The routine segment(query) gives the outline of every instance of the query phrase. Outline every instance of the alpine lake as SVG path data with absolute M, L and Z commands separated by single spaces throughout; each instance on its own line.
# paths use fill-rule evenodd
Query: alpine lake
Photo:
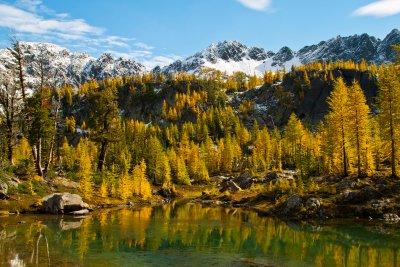
M 373 267 L 400 266 L 400 226 L 396 224 L 386 224 L 382 221 L 347 220 L 303 223 L 286 222 L 276 218 L 261 216 L 253 211 L 223 207 L 215 207 L 189 203 L 173 203 L 160 206 L 136 206 L 132 208 L 117 208 L 96 210 L 86 217 L 75 217 L 64 215 L 17 215 L 0 217 L 0 266 L 154 266 L 278 266 L 348 266 Z

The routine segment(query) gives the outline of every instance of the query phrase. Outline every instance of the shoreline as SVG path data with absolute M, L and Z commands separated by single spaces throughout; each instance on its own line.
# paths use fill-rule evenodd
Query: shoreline
M 110 208 L 127 208 L 137 206 L 155 206 L 168 204 L 176 201 L 182 203 L 199 203 L 203 205 L 230 207 L 253 211 L 262 216 L 274 217 L 286 220 L 305 221 L 325 221 L 337 219 L 353 219 L 382 220 L 393 222 L 400 221 L 398 214 L 400 207 L 400 180 L 381 176 L 361 178 L 345 177 L 320 177 L 315 180 L 316 187 L 321 189 L 312 190 L 305 188 L 300 193 L 298 189 L 286 189 L 289 191 L 270 190 L 267 182 L 246 174 L 237 176 L 225 177 L 223 179 L 214 177 L 209 184 L 199 184 L 188 186 L 176 186 L 175 196 L 164 197 L 159 194 L 161 187 L 153 187 L 153 196 L 148 200 L 137 198 L 131 198 L 124 200 L 113 198 L 103 198 L 96 195 L 89 203 L 91 211 Z M 25 194 L 10 194 L 10 200 L 0 200 L 0 215 L 27 214 L 35 214 L 42 213 L 39 208 L 42 197 L 38 195 L 34 196 Z M 77 189 L 56 190 L 49 185 L 48 193 L 63 192 L 77 194 Z M 240 181 L 241 178 L 243 187 L 251 181 L 251 185 L 246 189 L 238 189 L 230 187 L 231 182 L 240 188 L 234 181 Z

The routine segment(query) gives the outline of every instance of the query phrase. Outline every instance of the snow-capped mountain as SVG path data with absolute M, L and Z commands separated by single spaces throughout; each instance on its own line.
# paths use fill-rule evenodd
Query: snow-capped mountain
M 165 67 L 156 67 L 153 71 L 168 73 L 184 71 L 197 74 L 204 68 L 212 68 L 231 74 L 236 71 L 240 71 L 250 74 L 256 74 L 261 75 L 265 70 L 288 69 L 293 65 L 299 65 L 321 60 L 353 60 L 358 62 L 363 58 L 370 62 L 374 62 L 378 64 L 395 61 L 396 55 L 391 46 L 395 44 L 400 44 L 400 30 L 394 29 L 382 40 L 366 34 L 332 38 L 327 41 L 323 41 L 318 44 L 304 47 L 297 52 L 284 45 L 278 52 L 267 51 L 263 48 L 249 47 L 236 41 L 225 41 L 210 45 L 202 51 L 183 60 L 178 60 Z M 47 67 L 46 71 L 50 82 L 54 83 L 60 86 L 66 83 L 77 87 L 84 82 L 94 78 L 99 80 L 110 77 L 130 75 L 147 71 L 143 65 L 130 59 L 116 58 L 107 52 L 97 59 L 85 53 L 71 52 L 65 48 L 54 44 L 26 42 L 21 44 L 21 50 L 23 51 L 28 85 L 33 86 L 39 82 L 39 61 L 45 61 Z M 0 70 L 10 69 L 13 59 L 8 49 L 1 49 L 0 54 Z
M 145 71 L 145 67 L 141 64 L 129 59 L 115 58 L 110 54 L 106 53 L 102 55 L 97 59 L 84 53 L 72 52 L 65 48 L 54 44 L 46 43 L 39 43 L 28 42 L 20 44 L 24 57 L 24 63 L 26 70 L 27 82 L 30 87 L 36 85 L 39 79 L 39 66 L 38 62 L 44 62 L 47 67 L 46 72 L 48 80 L 60 86 L 66 83 L 77 87 L 84 82 L 90 80 L 91 78 L 100 79 L 117 76 L 131 75 Z M 7 48 L 0 50 L 0 69 L 9 69 L 13 60 L 10 52 Z
M 248 47 L 236 41 L 225 41 L 210 45 L 206 49 L 183 60 L 178 60 L 167 66 L 161 69 L 163 72 L 168 73 L 183 71 L 194 73 L 198 73 L 205 68 L 213 68 L 231 74 L 236 71 L 240 71 L 250 74 L 261 74 L 267 70 L 273 70 L 285 68 L 287 69 L 294 65 L 298 65 L 318 61 L 323 61 L 352 60 L 359 62 L 363 58 L 370 62 L 374 62 L 378 64 L 394 61 L 396 57 L 395 52 L 390 48 L 394 44 L 400 44 L 400 30 L 394 29 L 382 40 L 376 38 L 367 34 L 357 35 L 346 37 L 338 36 L 327 41 L 323 41 L 318 44 L 304 47 L 297 52 L 292 50 L 288 47 L 282 47 L 278 52 L 266 51 L 262 48 L 252 47 Z

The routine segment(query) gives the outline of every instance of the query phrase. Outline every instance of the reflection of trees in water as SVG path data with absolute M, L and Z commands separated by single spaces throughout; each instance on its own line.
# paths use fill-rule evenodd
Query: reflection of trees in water
M 28 222 L 20 225 L 16 224 L 11 227 L 3 226 L 0 243 L 0 255 L 6 255 L 19 250 L 19 246 L 23 247 L 19 256 L 27 262 L 30 260 L 32 250 L 40 263 L 46 261 L 46 242 L 38 240 L 41 235 L 48 240 L 51 259 L 56 258 L 63 264 L 76 260 L 68 255 L 78 255 L 77 260 L 84 264 L 88 254 L 162 250 L 185 250 L 212 253 L 235 254 L 239 253 L 251 257 L 265 257 L 272 260 L 289 259 L 292 263 L 305 262 L 319 266 L 400 266 L 398 255 L 400 240 L 399 235 L 388 235 L 372 231 L 368 228 L 347 224 L 322 226 L 316 229 L 306 225 L 289 225 L 273 218 L 259 217 L 256 213 L 226 208 L 204 207 L 197 205 L 169 205 L 157 207 L 140 207 L 133 209 L 105 210 L 97 211 L 81 221 L 68 221 L 67 216 L 61 221 Z M 15 232 L 12 239 L 6 239 L 11 231 Z M 4 263 L 0 258 L 0 266 Z
M 338 229 L 327 227 L 327 230 L 317 231 L 304 227 L 291 228 L 286 223 L 270 218 L 263 218 L 254 213 L 239 210 L 235 212 L 228 208 L 221 208 L 202 207 L 198 205 L 191 205 L 175 206 L 168 205 L 151 209 L 147 207 L 140 210 L 121 210 L 117 212 L 119 227 L 112 229 L 115 242 L 107 247 L 117 249 L 160 250 L 173 248 L 178 249 L 194 249 L 198 251 L 216 251 L 231 253 L 244 253 L 254 256 L 264 255 L 278 259 L 283 257 L 299 261 L 313 262 L 317 266 L 379 266 L 384 266 L 382 262 L 395 266 L 398 260 L 396 256 L 399 243 L 393 242 L 379 241 L 379 235 L 371 239 L 370 232 L 353 233 L 342 228 Z M 352 238 L 363 238 L 362 245 Z M 108 233 L 102 231 L 101 236 Z

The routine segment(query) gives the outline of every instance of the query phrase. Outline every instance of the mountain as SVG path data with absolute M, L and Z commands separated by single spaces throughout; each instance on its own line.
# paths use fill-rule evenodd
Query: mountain
M 114 58 L 111 54 L 107 53 L 103 54 L 97 59 L 84 53 L 72 52 L 65 48 L 54 44 L 46 43 L 21 42 L 21 49 L 23 53 L 26 71 L 27 80 L 30 87 L 38 83 L 38 79 L 39 67 L 38 63 L 39 59 L 44 62 L 49 66 L 46 71 L 49 81 L 61 86 L 65 83 L 77 87 L 84 82 L 92 78 L 101 80 L 100 79 L 117 76 L 131 75 L 136 73 L 145 72 L 145 66 L 132 60 L 120 58 Z M 2 49 L 0 52 L 0 69 L 9 69 L 12 64 L 12 57 L 9 49 Z
M 394 61 L 396 57 L 395 52 L 390 48 L 394 44 L 400 44 L 400 30 L 394 29 L 382 40 L 376 38 L 367 34 L 357 35 L 346 37 L 338 36 L 327 41 L 323 41 L 317 44 L 303 47 L 297 52 L 286 46 L 282 47 L 278 52 L 266 51 L 262 48 L 252 47 L 248 47 L 236 41 L 225 41 L 210 45 L 206 49 L 183 60 L 178 60 L 167 66 L 161 69 L 165 73 L 170 73 L 182 71 L 198 74 L 203 68 L 213 68 L 231 74 L 236 71 L 240 71 L 250 74 L 261 74 L 267 70 L 273 70 L 285 68 L 287 69 L 294 65 L 306 64 L 312 62 L 326 60 L 324 61 L 351 60 L 358 62 L 363 58 L 369 62 L 380 64 Z
M 265 70 L 288 69 L 293 65 L 299 65 L 321 60 L 353 60 L 358 62 L 363 58 L 370 62 L 379 64 L 394 61 L 396 57 L 395 52 L 390 48 L 394 44 L 400 44 L 400 30 L 394 29 L 382 40 L 366 34 L 343 37 L 339 36 L 317 44 L 303 47 L 298 51 L 294 51 L 286 46 L 275 52 L 256 47 L 249 47 L 237 41 L 225 41 L 210 45 L 206 49 L 183 60 L 178 60 L 165 67 L 157 67 L 152 71 L 170 73 L 183 71 L 198 74 L 205 68 L 212 68 L 231 74 L 236 71 L 240 71 L 250 74 L 256 74 L 261 75 Z M 61 86 L 65 83 L 77 87 L 84 82 L 93 78 L 99 80 L 110 77 L 130 75 L 147 71 L 143 65 L 130 59 L 116 58 L 106 52 L 97 59 L 85 53 L 72 52 L 65 48 L 54 44 L 25 42 L 20 45 L 23 52 L 28 85 L 32 87 L 38 83 L 39 70 L 38 59 L 45 60 L 49 66 L 47 70 L 49 81 Z M 12 57 L 9 49 L 1 49 L 0 54 L 0 69 L 9 69 L 12 64 Z

